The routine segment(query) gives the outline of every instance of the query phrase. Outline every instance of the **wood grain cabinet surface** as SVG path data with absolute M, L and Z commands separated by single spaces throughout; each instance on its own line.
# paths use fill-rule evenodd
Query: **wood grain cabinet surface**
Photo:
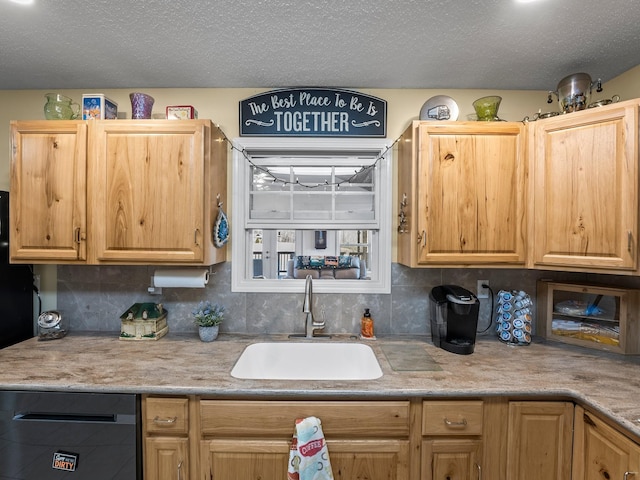
M 511 401 L 508 407 L 508 446 L 506 472 L 506 479 L 531 480 L 568 480 L 571 476 L 571 466 L 573 431 L 573 420 L 574 404 L 570 402 L 518 401 Z
M 606 106 L 554 117 L 529 124 L 532 136 L 530 153 L 532 178 L 531 199 L 533 229 L 531 250 L 533 266 L 548 269 L 627 274 L 638 272 L 638 99 Z
M 482 401 L 440 401 L 431 400 L 423 402 L 422 415 L 422 447 L 421 480 L 475 480 L 481 478 L 482 466 L 482 450 L 483 442 L 482 438 L 484 418 Z
M 314 416 L 320 418 L 329 453 L 333 473 L 335 479 L 409 480 L 409 463 L 410 401 L 382 401 L 378 402 L 358 401 L 264 401 L 240 401 L 202 400 L 200 404 L 201 457 L 200 478 L 259 478 L 263 480 L 281 480 L 286 477 L 290 446 L 296 419 Z
M 478 399 L 338 400 L 332 401 L 310 400 L 283 401 L 273 400 L 226 400 L 187 396 L 170 396 L 144 395 L 143 399 L 144 475 L 145 480 L 169 479 L 180 480 L 243 478 L 278 480 L 286 478 L 290 447 L 296 419 L 314 416 L 320 418 L 335 479 L 400 480 L 480 480 L 484 478 L 499 480 L 631 480 L 639 477 L 640 461 L 640 445 L 613 426 L 573 402 L 558 400 L 518 400 L 503 396 L 490 396 Z
M 145 396 L 142 403 L 143 426 L 143 468 L 145 480 L 189 480 L 192 461 L 189 455 L 196 452 L 190 448 L 190 417 L 189 410 L 190 400 L 184 396 L 178 398 Z
M 206 265 L 226 261 L 226 248 L 214 248 L 212 231 L 218 211 L 218 203 L 226 201 L 226 170 L 227 146 L 221 133 L 209 120 L 148 120 L 138 121 L 93 120 L 89 121 L 53 121 L 12 122 L 12 159 L 11 178 L 12 200 L 12 262 L 47 263 Z
M 411 267 L 448 265 L 524 266 L 526 259 L 525 245 L 526 223 L 525 195 L 526 191 L 526 141 L 524 124 L 517 122 L 425 122 L 415 121 L 405 132 L 399 145 L 398 175 L 399 179 L 398 194 L 399 214 L 404 223 L 400 222 L 398 232 L 398 262 Z
M 33 263 L 85 263 L 87 256 L 86 240 L 87 230 L 87 219 L 86 202 L 87 122 L 67 121 L 24 121 L 11 123 L 10 214 L 10 257 L 12 262 Z
M 572 480 L 635 480 L 640 478 L 640 445 L 619 432 L 597 416 L 580 407 L 576 407 L 575 414 L 575 434 L 573 460 L 573 473 Z

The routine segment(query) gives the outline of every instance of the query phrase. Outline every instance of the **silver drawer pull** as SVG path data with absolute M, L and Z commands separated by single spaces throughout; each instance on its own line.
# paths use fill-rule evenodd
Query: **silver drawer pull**
M 628 480 L 628 477 L 631 476 L 636 476 L 637 472 L 630 472 L 628 471 L 624 473 L 624 480 Z
M 178 418 L 175 416 L 171 418 L 172 417 L 165 418 L 161 418 L 157 416 L 153 419 L 153 423 L 161 425 L 170 425 L 176 423 Z
M 467 426 L 467 420 L 463 418 L 461 421 L 457 422 L 450 421 L 449 419 L 445 418 L 444 417 L 444 422 L 447 427 L 458 428 L 463 428 Z

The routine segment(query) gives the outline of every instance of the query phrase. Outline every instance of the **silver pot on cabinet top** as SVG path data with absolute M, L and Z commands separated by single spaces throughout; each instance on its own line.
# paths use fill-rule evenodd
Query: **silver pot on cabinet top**
M 595 85 L 597 93 L 603 91 L 600 78 L 594 83 L 588 73 L 577 73 L 565 77 L 559 82 L 556 91 L 549 91 L 547 103 L 552 103 L 552 97 L 554 93 L 557 96 L 561 111 L 565 113 L 568 113 L 585 109 L 589 103 L 592 89 Z

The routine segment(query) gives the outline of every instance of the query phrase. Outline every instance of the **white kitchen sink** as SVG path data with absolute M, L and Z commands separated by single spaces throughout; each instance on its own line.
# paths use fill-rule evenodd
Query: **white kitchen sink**
M 231 376 L 241 379 L 304 380 L 369 380 L 380 378 L 383 374 L 375 354 L 370 346 L 358 343 L 270 342 L 252 344 L 245 348 L 231 372 Z

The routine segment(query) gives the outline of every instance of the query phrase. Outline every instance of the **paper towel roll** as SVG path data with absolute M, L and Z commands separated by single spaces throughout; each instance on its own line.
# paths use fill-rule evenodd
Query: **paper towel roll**
M 153 281 L 155 287 L 168 287 L 191 288 L 204 288 L 209 279 L 209 271 L 205 269 L 183 268 L 167 269 L 157 270 L 154 272 Z

